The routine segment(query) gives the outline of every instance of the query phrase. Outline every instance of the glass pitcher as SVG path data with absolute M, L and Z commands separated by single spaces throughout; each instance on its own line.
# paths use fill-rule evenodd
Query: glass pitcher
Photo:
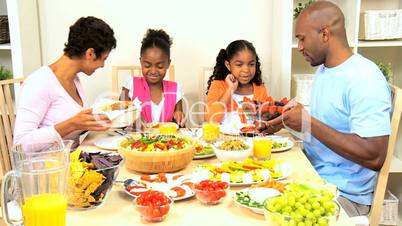
M 7 173 L 4 178 L 1 189 L 1 201 L 3 208 L 3 216 L 6 222 L 11 225 L 38 226 L 66 226 L 67 195 L 69 156 L 70 149 L 73 141 L 61 141 L 56 143 L 43 144 L 15 145 L 11 151 L 11 158 L 13 170 Z M 15 219 L 15 216 L 11 218 L 7 204 L 11 201 L 18 203 L 22 213 L 22 219 Z

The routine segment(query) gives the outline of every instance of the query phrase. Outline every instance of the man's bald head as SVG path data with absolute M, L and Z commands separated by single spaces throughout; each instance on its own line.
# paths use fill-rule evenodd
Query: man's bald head
M 315 29 L 320 30 L 326 27 L 330 32 L 332 37 L 334 37 L 343 43 L 347 43 L 346 33 L 345 28 L 345 19 L 343 14 L 339 7 L 335 4 L 331 2 L 325 1 L 318 1 L 311 4 L 306 8 L 302 11 L 297 22 L 297 26 L 304 26 L 308 25 L 313 27 Z

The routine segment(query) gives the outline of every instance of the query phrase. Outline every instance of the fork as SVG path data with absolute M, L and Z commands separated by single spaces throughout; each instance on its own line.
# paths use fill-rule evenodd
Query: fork
M 198 129 L 196 128 L 186 128 L 191 132 L 191 136 L 194 138 L 197 138 L 197 133 Z
M 134 143 L 135 141 L 128 133 L 127 131 L 123 130 L 115 130 L 115 134 L 116 133 L 126 138 L 129 142 Z

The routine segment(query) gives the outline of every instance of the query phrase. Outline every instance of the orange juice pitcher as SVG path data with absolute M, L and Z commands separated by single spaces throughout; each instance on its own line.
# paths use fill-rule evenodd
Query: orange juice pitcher
M 67 197 L 67 193 L 69 158 L 69 154 L 72 141 L 61 141 L 56 143 L 46 144 L 18 145 L 14 146 L 11 152 L 11 157 L 13 169 L 5 175 L 2 185 L 1 194 L 1 203 L 3 207 L 3 216 L 6 222 L 10 225 L 39 226 L 66 226 Z M 21 209 L 22 215 L 22 219 L 11 219 L 8 212 L 7 203 L 11 201 L 16 201 Z M 9 190 L 15 190 L 11 194 Z

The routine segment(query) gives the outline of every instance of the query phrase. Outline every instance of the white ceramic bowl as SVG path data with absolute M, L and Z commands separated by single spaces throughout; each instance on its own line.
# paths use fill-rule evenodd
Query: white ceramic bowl
M 123 106 L 127 105 L 128 102 L 123 101 L 109 100 L 103 100 L 103 102 L 100 102 L 93 105 L 93 114 L 97 115 L 98 114 L 104 114 L 109 117 L 110 120 L 111 118 L 112 123 L 107 126 L 113 129 L 126 127 L 132 125 L 140 116 L 140 114 L 141 110 L 137 107 L 134 105 L 130 103 L 127 107 L 120 110 L 113 110 L 110 105 L 119 105 Z
M 249 139 L 242 139 L 240 140 L 248 146 L 248 148 L 244 150 L 224 150 L 219 148 L 224 141 L 219 141 L 217 142 L 213 145 L 214 151 L 217 157 L 221 162 L 232 161 L 241 161 L 247 158 L 252 155 L 253 144 L 251 140 Z

